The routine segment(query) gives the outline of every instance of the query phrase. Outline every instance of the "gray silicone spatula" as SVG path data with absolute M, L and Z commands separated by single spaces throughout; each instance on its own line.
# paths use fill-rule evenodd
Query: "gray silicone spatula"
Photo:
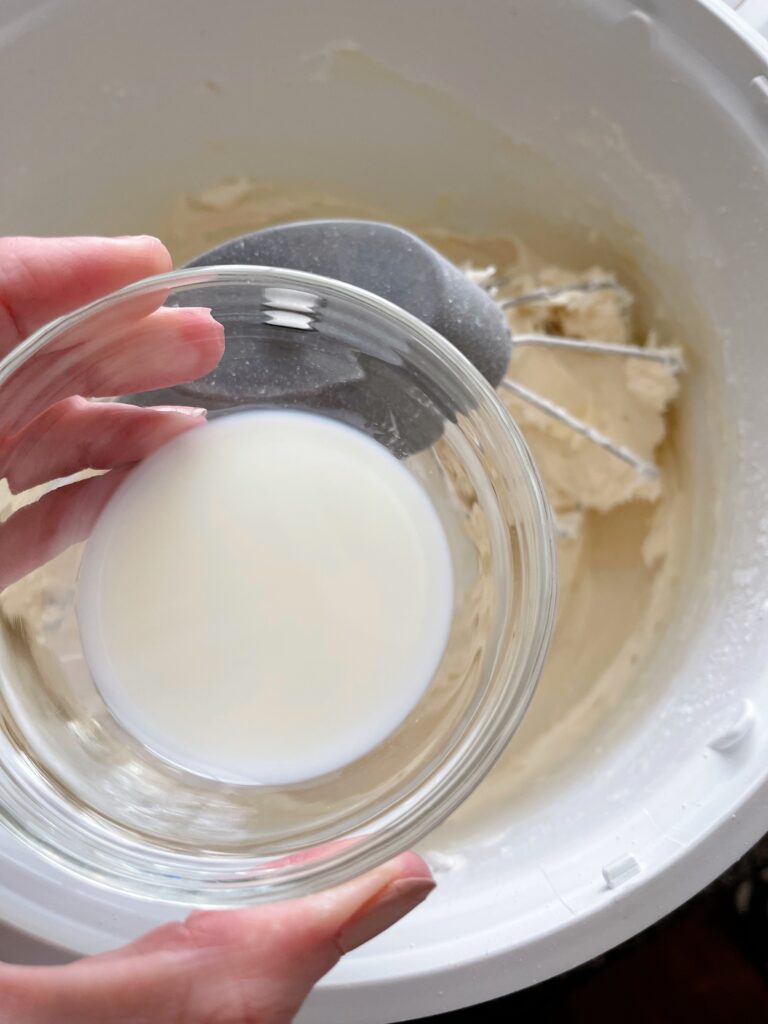
M 499 303 L 492 295 L 414 234 L 390 224 L 353 220 L 294 222 L 250 233 L 221 244 L 190 261 L 189 267 L 243 264 L 303 271 L 349 283 L 385 298 L 429 325 L 463 353 L 495 388 L 501 384 L 644 473 L 653 474 L 655 468 L 559 407 L 506 377 L 513 343 L 503 307 L 546 299 L 555 294 L 604 288 L 622 290 L 613 279 L 532 293 Z M 292 394 L 301 394 L 304 405 L 323 404 L 320 398 L 332 392 L 336 406 L 359 414 L 362 390 L 360 380 L 365 377 L 367 401 L 377 392 L 390 403 L 401 428 L 397 454 L 402 456 L 426 446 L 439 437 L 445 418 L 462 410 L 426 413 L 411 402 L 402 387 L 388 389 L 385 377 L 372 383 L 371 375 L 386 370 L 369 364 L 362 368 L 353 361 L 318 359 L 311 346 L 303 344 L 287 355 L 277 326 L 273 344 L 266 335 L 256 347 L 246 324 L 226 323 L 227 348 L 219 368 L 208 377 L 178 387 L 140 396 L 141 404 L 198 403 L 212 409 L 230 406 L 252 393 L 260 404 L 290 400 Z M 518 345 L 550 345 L 609 356 L 633 356 L 661 361 L 676 370 L 681 367 L 677 351 L 612 345 L 594 341 L 537 335 L 517 335 L 513 342 Z

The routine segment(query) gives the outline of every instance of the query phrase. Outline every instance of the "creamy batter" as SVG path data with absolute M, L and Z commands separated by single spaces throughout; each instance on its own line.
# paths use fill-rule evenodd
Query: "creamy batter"
M 513 808 L 535 798 L 563 772 L 573 772 L 577 755 L 609 741 L 600 730 L 616 705 L 631 703 L 643 669 L 670 616 L 685 550 L 687 497 L 673 429 L 678 381 L 662 366 L 637 360 L 521 348 L 513 357 L 509 373 L 660 467 L 659 479 L 650 480 L 510 395 L 501 394 L 531 444 L 557 517 L 560 582 L 559 618 L 553 646 L 536 696 L 517 736 L 489 777 L 453 817 L 426 841 L 427 850 L 461 849 L 469 838 L 490 837 L 508 827 Z M 296 191 L 243 178 L 222 182 L 195 196 L 179 197 L 166 224 L 158 225 L 178 264 L 239 233 L 290 220 L 340 216 L 398 220 L 394 213 L 304 189 Z M 603 277 L 612 269 L 546 266 L 524 240 L 509 237 L 471 238 L 447 233 L 437 224 L 405 223 L 455 262 L 480 274 L 492 265 L 502 295 L 523 294 L 539 287 Z M 512 330 L 545 331 L 618 343 L 675 344 L 675 338 L 659 337 L 634 321 L 631 299 L 617 292 L 578 293 L 509 311 Z

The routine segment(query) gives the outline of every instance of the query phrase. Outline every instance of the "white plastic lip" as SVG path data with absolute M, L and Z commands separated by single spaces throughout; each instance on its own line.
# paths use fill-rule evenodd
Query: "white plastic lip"
M 738 13 L 739 17 L 743 19 L 751 26 L 761 32 L 768 30 L 768 0 L 726 0 L 730 7 L 734 8 Z
M 400 972 L 393 978 L 375 981 L 336 981 L 338 969 L 315 989 L 297 1020 L 301 1024 L 340 1024 L 341 1020 L 361 1024 L 381 1024 L 380 1006 L 385 1005 L 389 1022 L 438 1013 L 434 994 L 439 990 L 442 1009 L 455 1009 L 508 994 L 568 970 L 618 944 L 657 921 L 709 883 L 763 835 L 768 814 L 768 782 L 764 776 L 743 801 L 734 801 L 730 809 L 693 849 L 683 852 L 655 871 L 641 871 L 642 885 L 633 884 L 634 880 L 607 893 L 601 906 L 587 913 L 571 916 L 563 906 L 560 923 L 526 943 L 508 944 L 488 955 L 485 935 L 467 935 L 460 963 L 446 950 L 445 965 L 428 971 Z M 3 917 L 9 924 L 47 944 L 85 955 L 101 951 L 115 943 L 108 922 L 116 908 L 105 908 L 103 931 L 77 924 L 47 911 L 40 905 L 17 894 L 3 892 Z M 561 936 L 567 924 L 567 940 Z
M 764 776 L 744 801 L 734 801 L 728 813 L 690 849 L 682 851 L 652 872 L 644 869 L 625 884 L 607 891 L 601 904 L 575 916 L 562 907 L 560 921 L 531 940 L 501 945 L 491 954 L 484 949 L 488 937 L 467 935 L 460 962 L 455 961 L 449 948 L 445 952 L 445 966 L 408 975 L 403 972 L 391 980 L 334 983 L 334 977 L 317 987 L 297 1020 L 302 1024 L 339 1024 L 339 997 L 343 994 L 344 1020 L 362 1024 L 377 1024 L 381 1019 L 372 1008 L 386 1004 L 389 1022 L 441 1012 L 435 1006 L 435 991 L 440 993 L 443 1010 L 456 1009 L 510 994 L 562 973 L 601 954 L 648 927 L 704 888 L 763 836 L 768 815 L 768 777 Z

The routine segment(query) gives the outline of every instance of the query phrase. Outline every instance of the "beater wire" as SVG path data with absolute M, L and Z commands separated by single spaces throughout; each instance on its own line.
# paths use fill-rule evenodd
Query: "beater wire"
M 522 400 L 569 427 L 576 433 L 601 447 L 612 455 L 631 466 L 644 477 L 653 478 L 658 477 L 658 470 L 656 466 L 646 461 L 624 446 L 614 442 L 601 432 L 573 416 L 563 408 L 512 380 L 504 377 L 500 386 L 514 394 Z

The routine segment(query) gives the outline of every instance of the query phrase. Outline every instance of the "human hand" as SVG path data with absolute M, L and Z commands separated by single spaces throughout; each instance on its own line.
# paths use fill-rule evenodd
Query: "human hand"
M 16 493 L 86 469 L 109 471 L 102 475 L 57 488 L 13 514 L 0 527 L 0 589 L 89 535 L 96 517 L 131 467 L 171 438 L 204 422 L 204 410 L 180 408 L 145 409 L 122 404 L 89 402 L 91 397 L 116 395 L 172 385 L 197 378 L 214 369 L 224 350 L 223 330 L 206 309 L 149 307 L 144 299 L 132 307 L 130 323 L 122 313 L 119 328 L 94 336 L 72 332 L 27 361 L 0 386 L 0 475 Z M 171 270 L 171 258 L 160 241 L 147 237 L 128 238 L 0 239 L 0 359 L 44 323 L 143 277 Z
M 194 912 L 183 922 L 164 925 L 124 948 L 65 966 L 49 968 L 0 965 L 0 1018 L 4 1024 L 289 1024 L 313 986 L 345 954 L 389 927 L 421 902 L 435 886 L 426 864 L 415 853 L 405 853 L 363 876 L 327 892 L 277 904 L 237 910 Z
M 62 967 L 34 968 L 0 965 L 0 1022 L 7 1024 L 262 1024 L 289 1022 L 314 984 L 349 950 L 384 930 L 424 899 L 434 885 L 426 864 L 409 852 L 363 876 L 326 893 L 269 906 L 191 914 L 185 922 L 165 925 L 122 949 Z M 88 535 L 99 513 L 130 467 L 174 436 L 203 422 L 201 410 L 141 409 L 121 404 L 88 402 L 89 398 L 164 387 L 199 377 L 214 368 L 223 352 L 223 332 L 206 309 L 137 309 L 132 327 L 105 343 L 103 338 L 77 337 L 56 351 L 47 350 L 29 360 L 0 390 L 0 472 L 15 493 L 85 469 L 105 470 L 105 474 L 59 487 L 16 512 L 0 526 L 0 589 Z M 170 257 L 159 241 L 146 237 L 122 239 L 0 239 L 0 358 L 45 322 L 135 280 L 171 269 Z

